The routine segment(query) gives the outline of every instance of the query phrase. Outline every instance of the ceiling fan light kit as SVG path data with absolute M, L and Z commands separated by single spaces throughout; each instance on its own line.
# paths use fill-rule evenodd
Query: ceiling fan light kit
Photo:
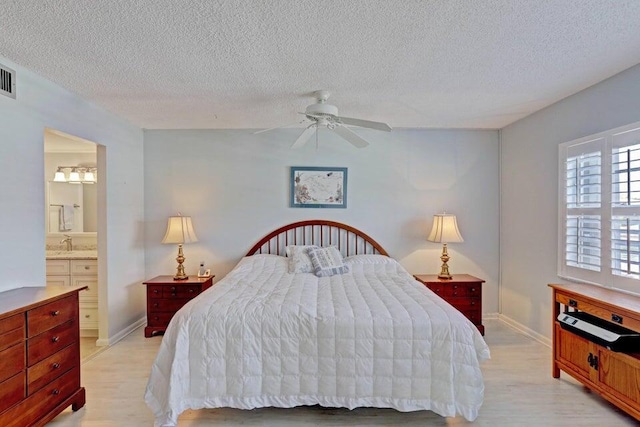
M 369 145 L 369 142 L 344 125 L 354 126 L 389 132 L 393 129 L 386 123 L 339 116 L 338 108 L 326 102 L 330 95 L 330 92 L 325 90 L 314 91 L 316 103 L 307 106 L 304 113 L 302 113 L 311 124 L 307 126 L 301 134 L 292 145 L 291 148 L 300 148 L 306 144 L 315 132 L 317 137 L 317 131 L 319 127 L 325 127 L 358 148 L 363 148 Z M 277 127 L 255 132 L 256 134 L 279 128 Z

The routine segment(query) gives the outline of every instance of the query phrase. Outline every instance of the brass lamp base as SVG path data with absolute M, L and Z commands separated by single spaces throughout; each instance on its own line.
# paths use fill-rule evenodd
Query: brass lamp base
M 183 264 L 184 260 L 186 259 L 183 254 L 183 245 L 179 243 L 178 248 L 178 255 L 176 259 L 177 263 L 178 261 L 177 272 L 175 276 L 174 275 L 174 280 L 186 280 L 189 278 L 188 277 L 185 273 L 184 267 Z
M 448 262 L 450 258 L 448 255 L 447 249 L 447 245 L 445 242 L 443 245 L 443 249 L 442 254 L 440 258 L 442 262 L 441 271 L 438 275 L 438 278 L 448 280 L 452 278 L 452 276 L 449 272 L 449 270 L 447 262 Z

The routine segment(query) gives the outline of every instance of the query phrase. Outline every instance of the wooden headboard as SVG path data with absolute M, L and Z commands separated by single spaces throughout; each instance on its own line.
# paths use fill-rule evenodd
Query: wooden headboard
M 388 256 L 387 252 L 374 240 L 363 232 L 355 228 L 341 223 L 324 220 L 308 220 L 289 224 L 279 228 L 268 234 L 255 244 L 249 251 L 246 256 L 257 254 L 274 254 L 284 256 L 286 245 L 303 245 L 336 246 L 344 256 L 363 254 L 378 254 Z

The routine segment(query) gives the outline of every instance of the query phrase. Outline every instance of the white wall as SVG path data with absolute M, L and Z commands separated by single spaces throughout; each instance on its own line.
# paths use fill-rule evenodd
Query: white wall
M 144 278 L 143 220 L 143 134 L 140 129 L 18 65 L 0 57 L 0 63 L 17 71 L 17 101 L 0 95 L 0 198 L 2 205 L 0 212 L 0 253 L 4 254 L 0 259 L 0 291 L 27 286 L 45 286 L 44 128 L 51 128 L 104 145 L 107 159 L 105 173 L 99 178 L 106 179 L 107 200 L 105 229 L 99 238 L 100 256 L 106 263 L 101 275 L 101 285 L 106 284 L 109 309 L 108 335 L 113 336 L 145 314 L 144 290 L 140 283 Z
M 501 137 L 501 231 L 502 296 L 501 307 L 504 315 L 547 337 L 551 336 L 551 293 L 546 284 L 561 282 L 557 276 L 558 182 L 558 147 L 560 143 L 620 126 L 640 120 L 640 66 L 635 66 L 594 86 L 567 98 L 503 129 Z
M 179 213 L 192 216 L 199 243 L 184 245 L 187 274 L 195 273 L 200 260 L 220 279 L 229 271 L 259 238 L 276 228 L 292 221 L 315 218 L 336 220 L 357 227 L 375 239 L 412 273 L 439 273 L 441 245 L 425 241 L 434 215 L 445 210 L 457 215 L 464 243 L 450 245 L 451 273 L 469 273 L 485 279 L 484 313 L 497 313 L 498 290 L 499 162 L 497 131 L 433 130 L 396 129 L 391 133 L 363 130 L 356 131 L 372 142 L 366 149 L 357 149 L 327 131 L 320 131 L 318 151 L 313 142 L 298 150 L 288 149 L 301 129 L 282 129 L 256 135 L 247 130 L 189 130 L 179 131 L 147 130 L 144 137 L 146 269 L 148 275 L 175 273 L 177 247 L 160 243 L 165 231 L 167 217 Z M 289 209 L 289 166 L 348 166 L 348 209 Z

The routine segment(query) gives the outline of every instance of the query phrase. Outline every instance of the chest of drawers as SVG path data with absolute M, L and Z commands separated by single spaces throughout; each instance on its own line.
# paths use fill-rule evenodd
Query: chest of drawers
M 205 278 L 191 277 L 186 280 L 174 280 L 172 276 L 158 276 L 150 280 L 143 282 L 147 289 L 147 327 L 145 327 L 145 337 L 150 337 L 158 333 L 163 333 L 166 329 L 172 317 L 182 306 L 205 290 L 211 287 L 214 276 L 210 276 Z
M 436 275 L 414 275 L 415 278 L 462 313 L 478 328 L 482 335 L 484 335 L 484 327 L 482 324 L 482 286 L 483 280 L 467 274 L 460 274 L 452 276 L 452 279 L 441 279 Z
M 80 384 L 79 325 L 79 291 L 85 287 L 55 286 L 33 288 L 23 288 L 0 293 L 0 425 L 7 427 L 20 426 L 39 426 L 45 424 L 70 405 L 74 411 L 85 405 L 85 390 Z

